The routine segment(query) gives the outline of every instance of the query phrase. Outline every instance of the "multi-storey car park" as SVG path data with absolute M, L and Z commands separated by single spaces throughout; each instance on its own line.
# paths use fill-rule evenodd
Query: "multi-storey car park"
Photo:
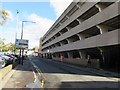
M 120 66 L 119 58 L 120 44 L 120 10 L 119 12 L 120 6 L 120 2 L 117 0 L 111 0 L 113 1 L 107 0 L 94 0 L 97 2 L 90 2 L 87 0 L 81 0 L 77 2 L 76 1 L 71 3 L 68 7 L 56 21 L 43 37 L 41 45 L 41 52 L 40 52 L 43 58 L 51 58 L 55 60 L 61 60 L 59 61 L 80 65 L 89 66 L 97 68 L 114 68 L 114 69 L 118 66 Z

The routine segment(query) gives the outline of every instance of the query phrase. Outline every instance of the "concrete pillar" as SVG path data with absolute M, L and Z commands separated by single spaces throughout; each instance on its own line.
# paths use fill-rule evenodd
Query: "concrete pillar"
M 79 23 L 80 24 L 85 20 L 83 19 L 76 19 Z
M 67 19 L 69 19 L 69 16 L 66 16 Z
M 66 28 L 69 32 L 70 29 L 67 27 Z
M 60 33 L 59 31 L 60 37 L 62 35 L 61 31 Z
M 67 25 L 66 29 L 69 31 L 71 28 L 72 27 L 68 27 Z
M 47 58 L 47 54 L 45 52 L 45 58 Z
M 101 4 L 96 4 L 95 7 L 99 9 L 99 13 L 100 12 L 107 6 L 105 6 Z
M 76 6 L 79 8 L 81 7 L 77 4 Z
M 113 28 L 105 25 L 97 25 L 97 27 L 100 31 L 101 34 L 103 34 L 107 32 L 108 32 L 109 29 L 111 29 Z
M 62 24 L 63 23 L 59 23 L 60 27 Z
M 86 53 L 83 51 L 79 51 L 79 52 L 81 59 L 86 59 Z
M 59 42 L 61 46 L 63 45 L 62 42 Z
M 45 54 L 41 54 L 43 55 L 43 58 L 45 58 Z
M 58 48 L 57 44 L 54 44 L 56 48 L 57 46 Z
M 68 44 L 73 42 L 72 41 L 71 39 L 70 39 L 66 39 L 68 42 Z
M 55 48 L 52 46 L 54 45 L 50 46 L 49 50 L 50 49 Z
M 80 38 L 78 39 L 81 40 L 81 38 L 79 34 L 76 35 Z
M 54 34 L 55 40 L 57 38 L 56 34 L 55 36 Z
M 57 42 L 61 45 L 59 46 L 62 46 L 60 42 Z
M 53 40 L 56 38 L 53 36 L 52 39 Z
M 81 40 L 85 39 L 85 35 L 81 34 L 76 34 L 79 36 L 79 40 Z
M 54 56 L 52 53 L 52 58 L 53 60 Z
M 105 58 L 104 49 L 102 48 L 98 48 L 100 52 L 102 58 L 100 60 L 100 67 L 103 68 L 104 68 L 105 64 Z
M 68 53 L 68 58 L 73 58 L 73 53 L 69 52 Z

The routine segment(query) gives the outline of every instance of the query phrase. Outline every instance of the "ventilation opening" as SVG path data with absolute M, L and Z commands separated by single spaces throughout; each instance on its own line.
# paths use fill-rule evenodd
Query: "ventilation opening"
M 89 38 L 100 34 L 100 30 L 95 26 L 93 27 L 88 29 L 80 33 L 78 34 L 80 34 L 85 38 Z
M 54 36 L 59 37 L 60 35 L 60 33 L 58 33 Z
M 115 2 L 99 2 L 98 5 L 104 6 L 104 9 L 114 3 Z
M 80 58 L 80 56 L 79 51 L 75 50 L 76 51 L 72 51 L 73 57 L 74 58 Z
M 69 17 L 79 9 L 77 6 L 74 6 L 67 15 Z
M 68 53 L 66 52 L 64 52 L 64 58 L 68 58 Z
M 61 46 L 60 43 L 56 43 L 56 46 Z
M 52 48 L 55 48 L 55 45 L 53 43 Z
M 67 17 L 64 17 L 60 22 L 60 23 L 64 23 L 67 19 Z
M 52 45 L 51 47 L 50 45 L 48 49 L 52 49 Z
M 52 57 L 56 57 L 55 53 L 51 54 L 54 56 Z
M 74 20 L 74 21 L 70 23 L 67 27 L 71 28 L 70 29 L 75 27 L 80 24 L 79 23 L 77 20 Z
M 102 58 L 101 55 L 100 50 L 97 48 L 93 48 L 86 50 L 86 57 L 87 59 L 89 54 L 90 58 L 91 59 L 101 59 Z
M 112 27 L 112 28 L 107 31 L 112 31 L 118 29 L 120 29 L 120 15 L 118 16 L 113 18 L 101 24 L 105 24 L 104 25 Z
M 56 38 L 54 36 L 50 39 L 54 40 Z
M 99 12 L 99 11 L 95 6 L 93 7 L 87 11 L 82 15 L 79 17 L 78 18 L 85 20 L 86 20 L 93 16 Z
M 60 42 L 64 45 L 69 43 L 68 42 L 68 41 L 66 39 Z
M 79 37 L 80 36 L 74 35 L 71 37 L 67 39 L 71 42 L 75 42 L 79 40 L 80 40 Z
M 60 33 L 64 34 L 64 32 L 65 34 L 68 30 L 65 28 L 61 30 Z

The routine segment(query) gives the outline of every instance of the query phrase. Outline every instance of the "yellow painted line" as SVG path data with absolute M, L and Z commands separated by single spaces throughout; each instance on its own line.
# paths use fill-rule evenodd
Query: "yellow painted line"
M 33 63 L 31 59 L 29 59 L 31 63 L 35 68 L 40 76 L 42 76 L 43 80 L 42 78 L 41 82 L 42 86 L 41 84 L 42 88 L 44 88 L 45 81 L 46 79 L 44 75 L 40 69 Z

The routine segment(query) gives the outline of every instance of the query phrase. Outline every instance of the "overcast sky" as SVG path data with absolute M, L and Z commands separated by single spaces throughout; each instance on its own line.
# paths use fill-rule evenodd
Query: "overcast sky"
M 0 3 L 0 8 L 7 10 L 9 13 L 9 17 L 8 15 L 9 20 L 7 22 L 4 26 L 0 27 L 0 37 L 5 38 L 7 43 L 11 42 L 14 43 L 15 41 L 15 36 L 17 32 L 17 38 L 20 39 L 20 37 L 22 26 L 21 22 L 24 21 L 33 21 L 37 23 L 30 23 L 28 22 L 24 23 L 24 30 L 23 39 L 28 39 L 29 41 L 29 48 L 32 48 L 39 45 L 39 41 L 40 37 L 41 37 L 46 33 L 56 20 L 70 4 L 73 0 L 50 0 L 35 2 L 28 0 L 25 2 L 20 2 L 22 1 L 17 2 L 13 2 L 14 0 L 12 2 L 8 2 L 5 0 L 3 1 L 5 2 Z M 18 9 L 19 13 L 17 15 L 17 11 Z M 17 18 L 18 15 L 18 20 Z

